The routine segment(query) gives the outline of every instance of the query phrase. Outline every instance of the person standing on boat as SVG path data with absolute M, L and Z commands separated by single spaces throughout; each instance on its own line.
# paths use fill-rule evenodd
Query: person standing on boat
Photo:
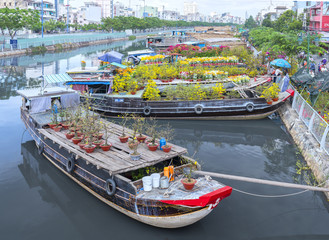
M 274 83 L 276 83 L 280 81 L 282 72 L 280 69 L 281 68 L 277 68 L 275 71 L 275 74 Z
M 281 92 L 285 92 L 287 90 L 289 83 L 290 80 L 288 72 L 286 70 L 285 75 L 280 86 Z

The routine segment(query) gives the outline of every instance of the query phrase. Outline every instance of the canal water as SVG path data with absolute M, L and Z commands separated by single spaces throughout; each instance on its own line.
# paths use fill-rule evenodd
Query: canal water
M 281 195 L 297 193 L 301 191 L 222 179 L 222 182 L 235 188 L 232 195 L 222 201 L 212 213 L 202 220 L 190 226 L 179 229 L 160 229 L 143 224 L 129 218 L 106 205 L 91 195 L 61 173 L 44 158 L 38 155 L 37 148 L 21 122 L 19 109 L 21 100 L 14 91 L 37 84 L 40 74 L 64 73 L 67 69 L 80 66 L 80 60 L 87 60 L 87 66 L 93 65 L 95 57 L 113 48 L 123 51 L 144 48 L 140 42 L 121 42 L 116 45 L 93 46 L 64 53 L 47 54 L 43 56 L 25 56 L 0 60 L 0 133 L 0 239 L 28 239 L 35 240 L 54 239 L 58 240 L 73 239 L 139 239 L 143 240 L 226 239 L 329 239 L 329 204 L 322 193 L 306 192 L 285 197 Z M 285 182 L 305 183 L 313 178 L 304 170 L 300 176 L 296 171 L 305 163 L 297 148 L 280 120 L 275 118 L 253 121 L 169 121 L 176 133 L 173 142 L 187 148 L 190 154 L 201 163 L 204 170 Z

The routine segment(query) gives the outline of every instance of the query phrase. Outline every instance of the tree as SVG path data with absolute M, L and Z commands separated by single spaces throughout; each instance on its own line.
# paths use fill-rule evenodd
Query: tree
M 18 31 L 24 28 L 28 29 L 32 29 L 40 20 L 39 12 L 35 10 L 16 9 L 2 8 L 0 10 L 0 28 L 3 35 L 4 35 L 5 31 L 7 30 L 12 40 L 14 38 L 17 32 Z
M 300 18 L 297 18 L 297 16 L 295 12 L 291 10 L 286 10 L 274 23 L 274 28 L 276 31 L 283 32 L 298 31 L 302 30 L 302 22 Z
M 254 19 L 253 16 L 250 16 L 246 21 L 244 27 L 245 25 L 245 28 L 251 29 L 257 27 L 257 24 Z
M 267 15 L 267 17 L 263 20 L 262 25 L 264 27 L 273 27 L 273 24 L 271 20 L 269 15 Z

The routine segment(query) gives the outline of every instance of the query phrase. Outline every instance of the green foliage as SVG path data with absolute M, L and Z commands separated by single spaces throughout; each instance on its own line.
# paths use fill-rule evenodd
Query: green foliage
M 44 46 L 37 46 L 35 47 L 31 46 L 30 48 L 33 55 L 38 54 L 42 54 L 46 52 L 47 52 L 47 48 Z
M 135 40 L 136 38 L 136 36 L 132 35 L 127 38 L 130 40 Z
M 258 26 L 257 25 L 257 24 L 254 19 L 253 16 L 250 16 L 246 21 L 244 27 L 248 29 L 252 29 Z
M 12 40 L 15 36 L 17 31 L 18 31 L 24 28 L 29 29 L 33 29 L 33 28 L 36 24 L 40 23 L 40 19 L 39 12 L 36 10 L 17 9 L 1 8 L 0 11 L 0 29 L 3 35 L 6 30 L 7 30 Z

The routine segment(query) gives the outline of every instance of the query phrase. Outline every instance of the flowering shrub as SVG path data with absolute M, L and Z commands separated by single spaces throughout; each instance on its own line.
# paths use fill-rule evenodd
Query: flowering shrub
M 158 55 L 160 54 L 153 56 L 142 56 L 141 58 L 141 62 L 146 64 L 150 64 L 151 62 L 151 64 L 155 63 L 157 64 L 162 63 L 162 62 L 165 57 L 164 55 Z
M 160 92 L 157 87 L 155 81 L 151 80 L 149 80 L 143 95 L 143 99 L 144 98 L 148 100 L 159 100 L 160 98 Z
M 244 84 L 249 83 L 250 79 L 247 75 L 243 75 L 241 76 L 232 76 L 228 77 L 229 80 L 238 84 Z
M 178 62 L 181 64 L 203 64 L 226 63 L 236 63 L 238 62 L 238 58 L 236 56 L 232 56 L 230 57 L 207 57 L 189 58 L 186 59 Z
M 164 52 L 167 53 L 178 53 L 185 57 L 205 57 L 218 56 L 224 50 L 222 49 L 229 48 L 226 46 L 213 47 L 209 46 L 203 47 L 201 48 L 197 46 L 188 45 L 184 44 L 179 44 L 177 45 L 168 47 Z

